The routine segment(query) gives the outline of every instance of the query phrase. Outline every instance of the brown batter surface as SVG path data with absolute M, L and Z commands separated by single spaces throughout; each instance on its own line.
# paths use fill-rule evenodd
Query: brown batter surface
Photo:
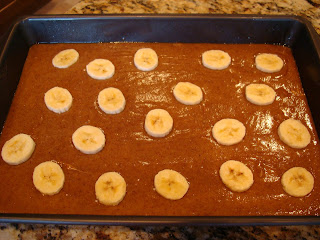
M 42 44 L 31 47 L 13 103 L 0 139 L 0 147 L 18 132 L 31 135 L 37 145 L 29 161 L 17 166 L 11 166 L 0 160 L 0 213 L 47 213 L 70 214 L 120 215 L 242 216 L 253 215 L 318 215 L 320 203 L 320 153 L 319 142 L 298 74 L 297 68 L 290 49 L 282 46 L 260 45 L 177 44 L 151 43 L 104 43 L 100 44 Z M 65 174 L 65 184 L 60 193 L 53 196 L 44 196 L 35 189 L 32 180 L 33 170 L 39 163 L 53 159 L 60 164 Z M 108 171 L 118 171 L 127 182 L 127 192 L 123 201 L 117 206 L 104 206 L 96 200 L 94 186 L 99 176 Z M 154 189 L 153 180 L 157 172 L 166 168 L 176 170 L 186 177 L 190 184 L 189 192 L 180 200 L 172 201 L 161 197 Z M 254 183 L 248 191 L 241 193 L 234 193 L 223 184 L 219 176 L 220 165 L 230 159 L 242 161 L 253 171 Z M 314 190 L 307 197 L 298 198 L 287 195 L 282 188 L 280 180 L 283 173 L 293 166 L 304 167 L 312 173 L 315 179 Z M 93 155 L 86 155 L 75 149 L 71 140 L 72 133 L 82 125 L 92 125 L 102 129 L 106 137 L 106 145 L 102 151 Z M 312 141 L 306 148 L 299 150 L 291 148 L 279 140 L 277 129 L 280 123 L 291 117 L 302 121 L 311 133 Z M 214 124 L 224 118 L 236 118 L 246 126 L 246 135 L 240 143 L 230 146 L 219 145 L 213 138 L 211 131 Z M 162 108 L 168 111 L 174 119 L 173 129 L 167 137 L 156 139 L 149 136 L 144 129 L 145 115 L 153 108 Z M 116 87 L 122 91 L 127 101 L 124 111 L 115 115 L 107 115 L 100 110 L 97 103 L 98 92 L 107 87 Z M 73 105 L 67 113 L 58 114 L 48 110 L 44 102 L 44 93 L 55 85 L 68 89 L 73 97 Z M 172 88 L 180 81 L 188 81 L 201 87 L 205 98 L 199 105 L 187 106 L 180 103 L 173 97 Z M 268 106 L 258 106 L 246 101 L 244 90 L 249 83 L 265 83 L 274 88 L 277 96 L 273 104 Z M 211 49 L 220 49 L 229 53 L 233 61 L 227 69 L 218 71 L 205 68 L 201 62 L 201 53 Z M 110 79 L 101 81 L 90 78 L 85 71 L 86 65 L 97 57 L 111 60 L 116 68 L 115 75 Z M 136 51 L 143 47 L 151 47 L 158 53 L 159 65 L 155 70 L 148 72 L 139 71 L 134 65 L 133 58 Z M 255 68 L 254 59 L 257 54 L 266 52 L 278 54 L 286 62 L 279 73 L 264 73 Z M 81 54 L 78 62 L 66 69 L 55 68 L 50 61 L 60 50 L 75 48 Z

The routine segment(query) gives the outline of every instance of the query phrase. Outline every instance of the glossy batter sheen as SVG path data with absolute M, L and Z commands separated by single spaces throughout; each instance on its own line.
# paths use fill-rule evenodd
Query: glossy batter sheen
M 117 215 L 183 215 L 192 216 L 286 215 L 318 215 L 320 203 L 320 152 L 319 143 L 302 88 L 297 69 L 290 49 L 282 46 L 262 45 L 173 44 L 142 43 L 112 43 L 108 44 L 67 44 L 35 45 L 30 50 L 13 103 L 0 139 L 0 148 L 9 139 L 19 133 L 30 134 L 37 145 L 31 159 L 19 166 L 11 166 L 0 160 L 0 212 L 13 213 L 39 213 Z M 39 163 L 53 159 L 60 164 L 65 174 L 65 186 L 58 195 L 44 196 L 34 188 L 32 181 L 33 170 Z M 119 172 L 127 182 L 127 192 L 123 201 L 117 206 L 104 206 L 96 201 L 94 189 L 95 182 L 101 174 L 110 171 Z M 226 160 L 238 160 L 246 164 L 253 172 L 255 182 L 247 192 L 234 193 L 224 186 L 219 176 L 219 168 Z M 180 200 L 172 202 L 160 196 L 154 189 L 153 181 L 156 174 L 162 169 L 173 169 L 185 176 L 190 184 L 189 192 Z M 302 198 L 290 197 L 283 191 L 280 180 L 283 173 L 293 166 L 305 167 L 315 177 L 315 187 L 310 194 Z M 82 125 L 92 125 L 102 129 L 106 137 L 106 145 L 102 151 L 93 155 L 86 155 L 75 149 L 71 140 L 72 133 Z M 278 124 L 291 117 L 301 120 L 311 133 L 312 141 L 306 148 L 299 150 L 293 149 L 281 142 L 277 133 Z M 243 141 L 233 146 L 221 146 L 213 138 L 211 132 L 213 125 L 222 118 L 236 118 L 246 126 L 246 134 Z M 148 136 L 144 129 L 145 115 L 153 108 L 163 108 L 170 113 L 174 121 L 173 129 L 167 137 L 156 139 Z M 98 92 L 107 87 L 117 87 L 123 92 L 127 103 L 123 113 L 108 116 L 100 110 L 97 103 Z M 59 115 L 48 110 L 44 102 L 44 95 L 47 90 L 56 86 L 68 89 L 73 97 L 73 105 L 68 112 Z M 179 81 L 190 81 L 203 89 L 204 99 L 199 105 L 187 106 L 180 103 L 174 98 L 172 90 Z M 251 83 L 264 83 L 274 88 L 277 96 L 273 104 L 268 106 L 256 106 L 245 99 L 245 86 Z M 219 49 L 228 52 L 232 59 L 231 65 L 225 70 L 215 71 L 204 67 L 201 62 L 201 53 L 211 49 Z M 115 74 L 111 79 L 100 81 L 90 78 L 84 67 L 95 58 L 108 58 L 115 66 Z M 133 55 L 141 47 L 151 47 L 158 53 L 159 66 L 151 72 L 142 72 L 134 66 Z M 279 73 L 265 73 L 255 69 L 254 58 L 259 53 L 275 53 L 284 60 L 284 66 Z M 68 48 L 74 48 L 81 54 L 78 62 L 66 69 L 54 68 L 51 61 L 58 52 Z

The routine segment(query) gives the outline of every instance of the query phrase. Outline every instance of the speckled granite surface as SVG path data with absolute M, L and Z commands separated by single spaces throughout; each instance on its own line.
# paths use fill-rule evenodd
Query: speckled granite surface
M 200 239 L 217 239 L 240 240 L 252 240 L 281 239 L 293 239 L 297 240 L 302 239 L 314 240 L 319 238 L 320 226 L 283 226 L 261 227 L 188 227 L 134 227 L 112 226 L 100 226 L 50 225 L 27 225 L 22 224 L 18 225 L 0 225 L 0 240 L 11 239 L 21 239 L 25 240 L 34 239 L 45 239 L 50 240 L 57 239 L 80 240 L 95 239 L 99 240 L 120 239 L 128 239 L 132 240 L 145 239 Z
M 297 15 L 305 17 L 311 22 L 320 35 L 320 0 L 283 0 L 279 1 L 275 0 L 196 0 L 124 0 L 83 0 L 65 13 L 72 14 L 101 14 L 124 13 L 147 13 L 188 14 L 260 14 Z
M 53 225 L 40 225 L 12 224 L 2 223 L 0 226 L 0 240 L 11 239 L 72 239 L 76 240 L 97 239 L 205 239 L 301 239 L 320 239 L 320 226 L 270 226 L 256 227 L 252 226 L 246 227 L 167 227 L 163 226 L 147 227 L 103 226 L 97 226 Z M 310 20 L 320 35 L 320 0 L 284 0 L 280 1 L 272 0 L 223 0 L 219 1 L 199 0 L 184 0 L 180 1 L 172 0 L 110 0 L 106 1 L 98 0 L 82 0 L 66 13 L 71 14 L 101 14 L 124 13 L 152 13 L 213 14 L 290 14 L 303 16 Z

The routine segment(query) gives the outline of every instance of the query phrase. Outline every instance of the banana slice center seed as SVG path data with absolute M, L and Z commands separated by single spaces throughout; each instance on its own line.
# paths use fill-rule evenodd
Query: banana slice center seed
M 244 173 L 239 171 L 237 171 L 231 168 L 229 168 L 229 175 L 233 181 L 234 179 L 236 182 L 239 178 L 240 177 L 245 177 Z
M 152 61 L 149 60 L 152 60 L 150 57 L 145 54 L 142 55 L 143 62 L 148 63 L 146 64 L 151 64 Z
M 304 176 L 300 175 L 296 176 L 294 176 L 290 178 L 289 182 L 292 183 L 292 182 L 297 183 L 297 185 L 301 187 L 302 186 L 303 186 L 306 180 L 306 178 Z
M 83 132 L 84 138 L 83 137 L 82 141 L 84 144 L 91 143 L 95 144 L 97 143 L 90 133 Z
M 268 93 L 269 92 L 265 89 L 260 88 L 262 89 L 257 89 L 256 93 L 255 94 L 262 97 L 263 96 L 267 95 Z
M 95 67 L 95 71 L 98 71 L 103 73 L 107 73 L 108 71 L 102 64 L 98 64 L 96 68 Z
M 163 126 L 163 122 L 161 118 L 160 117 L 156 117 L 152 119 L 152 123 L 155 127 L 159 127 L 162 128 Z
M 181 93 L 183 93 L 187 95 L 192 96 L 197 95 L 195 91 L 191 91 L 193 90 L 187 87 L 185 87 L 181 89 Z
M 44 175 L 43 178 L 46 179 L 46 180 L 54 185 L 56 184 L 56 180 L 55 179 L 57 175 L 55 173 L 51 173 L 51 175 Z
M 263 61 L 267 64 L 270 65 L 274 65 L 275 64 L 275 60 L 276 59 L 272 58 L 273 59 L 266 57 L 262 59 L 264 60 Z
M 239 128 L 234 128 L 226 127 L 222 129 L 218 132 L 220 133 L 224 133 L 225 135 L 233 137 L 234 136 L 238 134 L 236 134 L 239 130 Z
M 208 56 L 209 60 L 208 58 L 209 61 L 214 61 L 215 62 L 220 61 L 226 58 L 222 55 L 210 55 Z
M 119 102 L 119 100 L 116 95 L 117 94 L 113 94 L 108 96 L 107 97 L 105 103 L 105 104 L 109 104 L 110 103 L 115 104 Z
M 65 56 L 61 57 L 60 61 L 62 62 L 66 60 L 69 60 L 70 58 L 70 56 L 68 55 L 63 55 Z
M 10 145 L 9 149 L 8 154 L 9 152 L 9 155 L 15 154 L 19 152 L 22 152 L 26 144 L 26 142 L 16 141 L 15 141 Z
M 301 129 L 296 128 L 292 126 L 290 127 L 290 131 L 288 131 L 289 136 L 290 135 L 298 141 L 301 141 L 302 140 L 302 136 L 303 132 L 302 133 Z
M 108 191 L 117 192 L 117 190 L 119 187 L 119 185 L 115 185 L 112 181 L 106 181 L 104 185 L 105 185 L 104 188 L 105 191 Z
M 61 103 L 65 103 L 66 99 L 66 96 L 60 92 L 53 92 L 52 95 L 52 97 L 56 102 Z

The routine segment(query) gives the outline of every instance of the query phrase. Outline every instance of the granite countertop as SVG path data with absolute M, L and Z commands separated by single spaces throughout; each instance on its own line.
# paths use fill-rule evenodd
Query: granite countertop
M 69 14 L 102 14 L 127 13 L 168 14 L 257 14 L 280 15 L 298 15 L 307 18 L 313 25 L 320 35 L 320 0 L 284 0 L 280 1 L 274 0 L 219 0 L 221 1 L 212 0 L 146 0 L 82 0 L 66 13 Z
M 258 227 L 254 226 L 242 227 L 175 227 L 158 226 L 142 227 L 107 226 L 67 225 L 42 225 L 38 224 L 34 225 L 16 224 L 0 224 L 0 240 L 19 239 L 23 240 L 36 239 L 40 239 L 55 240 L 59 239 L 78 240 L 88 240 L 95 239 L 99 240 L 130 239 L 134 240 L 143 239 L 177 239 L 181 240 L 188 239 L 217 239 L 240 240 L 293 239 L 297 240 L 302 239 L 315 240 L 320 238 L 320 226 L 268 226 Z
M 19 224 L 0 223 L 0 240 L 5 239 L 72 239 L 76 240 L 81 239 L 184 239 L 320 239 L 320 226 L 275 226 L 213 227 L 208 226 L 194 227 L 138 226 L 133 227 L 119 226 L 61 225 Z M 285 0 L 281 1 L 271 0 L 223 0 L 219 1 L 199 0 L 112 0 L 82 0 L 72 8 L 65 13 L 70 14 L 102 14 L 125 13 L 146 13 L 150 14 L 154 13 L 183 14 L 278 14 L 282 15 L 286 14 L 303 16 L 307 18 L 313 25 L 320 35 L 320 0 Z

